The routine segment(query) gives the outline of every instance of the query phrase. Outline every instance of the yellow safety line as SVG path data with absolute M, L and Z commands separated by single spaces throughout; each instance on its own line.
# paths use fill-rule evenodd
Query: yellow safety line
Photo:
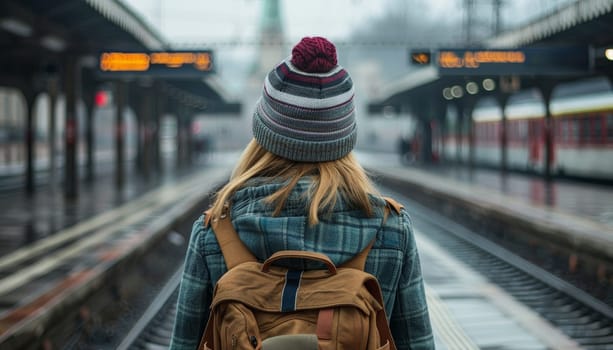
M 468 337 L 460 326 L 453 320 L 447 307 L 433 291 L 426 286 L 426 297 L 431 321 L 437 335 L 439 335 L 448 348 L 462 350 L 479 350 L 479 347 Z

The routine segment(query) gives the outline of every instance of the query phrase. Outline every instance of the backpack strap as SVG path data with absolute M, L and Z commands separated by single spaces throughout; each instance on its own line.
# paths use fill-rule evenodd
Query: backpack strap
M 219 244 L 227 266 L 228 270 L 244 262 L 257 262 L 257 258 L 253 254 L 243 243 L 232 225 L 230 217 L 230 209 L 226 206 L 222 215 L 218 218 L 212 218 L 210 210 L 204 211 L 204 228 L 211 226 Z M 369 253 L 375 241 L 374 239 L 367 247 L 351 259 L 344 263 L 339 267 L 359 269 L 363 271 Z M 393 211 L 398 215 L 404 206 L 390 197 L 383 197 L 386 202 L 385 213 L 384 218 L 386 219 L 390 212 Z
M 233 228 L 230 217 L 230 211 L 228 207 L 224 207 L 224 213 L 218 218 L 212 218 L 210 210 L 205 211 L 204 223 L 204 227 L 208 227 L 210 224 L 216 237 L 222 252 L 228 270 L 244 262 L 257 262 L 257 258 L 253 254 L 240 239 L 235 229 Z
M 365 264 L 370 250 L 374 244 L 375 240 L 374 238 L 366 248 L 351 259 L 340 266 L 342 267 L 346 267 L 364 270 Z M 390 197 L 383 197 L 386 202 L 386 205 L 384 215 L 384 223 L 387 218 L 389 214 L 392 210 L 398 215 L 404 206 Z
M 392 198 L 390 197 L 383 197 L 383 198 L 386 202 L 388 210 L 389 209 L 394 209 L 392 210 L 396 212 L 396 214 L 400 214 L 400 212 L 404 207 L 404 206 Z

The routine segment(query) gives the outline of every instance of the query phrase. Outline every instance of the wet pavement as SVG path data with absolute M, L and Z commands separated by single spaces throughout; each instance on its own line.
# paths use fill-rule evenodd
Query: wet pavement
M 74 200 L 67 200 L 59 187 L 54 190 L 47 185 L 40 185 L 33 196 L 28 196 L 21 190 L 5 190 L 0 192 L 0 257 L 8 253 L 68 227 L 130 201 L 164 184 L 171 184 L 194 172 L 223 164 L 227 166 L 234 163 L 238 158 L 238 152 L 216 154 L 195 161 L 193 167 L 178 170 L 172 162 L 168 162 L 161 173 L 146 179 L 135 170 L 134 166 L 126 166 L 126 184 L 120 189 L 115 186 L 112 165 L 100 166 L 94 184 L 83 181 L 79 184 L 79 197 Z M 494 170 L 475 169 L 471 171 L 464 167 L 438 166 L 418 169 L 463 182 L 469 183 L 496 190 L 511 197 L 518 198 L 537 206 L 549 207 L 613 227 L 613 187 L 609 186 L 558 179 L 548 182 L 537 177 L 512 173 L 504 175 Z M 369 153 L 357 151 L 356 155 L 361 163 L 368 168 L 384 167 L 389 168 L 404 167 L 395 153 Z
M 479 169 L 471 169 L 461 166 L 443 166 L 443 165 L 424 167 L 412 164 L 413 168 L 440 176 L 498 191 L 503 194 L 528 202 L 533 205 L 551 208 L 596 222 L 613 228 L 613 186 L 562 179 L 555 179 L 547 181 L 540 177 L 516 173 L 508 173 L 504 174 L 497 170 Z M 365 167 L 375 169 L 379 167 L 393 168 L 408 167 L 400 163 L 400 157 L 394 153 L 377 153 L 357 152 L 358 159 Z
M 555 179 L 549 182 L 534 176 L 511 173 L 503 174 L 498 171 L 481 169 L 471 171 L 467 168 L 453 167 L 439 167 L 430 171 L 465 182 L 476 184 L 485 187 L 498 190 L 502 193 L 528 201 L 534 205 L 556 208 L 575 215 L 588 218 L 594 221 L 613 227 L 613 186 L 561 179 Z
M 133 164 L 126 164 L 125 181 L 124 186 L 119 188 L 115 185 L 113 168 L 112 164 L 101 166 L 97 170 L 95 181 L 91 183 L 83 180 L 78 184 L 78 196 L 75 200 L 66 199 L 63 194 L 61 186 L 52 187 L 45 184 L 38 186 L 34 195 L 28 196 L 22 189 L 6 190 L 0 192 L 0 256 L 4 255 L 87 219 L 128 202 L 162 185 L 175 183 L 189 175 L 215 165 L 214 157 L 197 159 L 191 167 L 178 169 L 170 159 L 166 161 L 162 172 L 153 174 L 146 178 L 136 170 Z

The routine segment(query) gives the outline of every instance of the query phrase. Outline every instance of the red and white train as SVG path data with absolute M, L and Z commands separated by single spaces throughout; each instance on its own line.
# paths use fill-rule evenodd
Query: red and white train
M 605 77 L 563 85 L 554 93 L 550 106 L 552 117 L 552 140 L 553 150 L 548 160 L 552 174 L 603 180 L 613 181 L 613 90 L 609 81 Z M 545 167 L 545 108 L 543 102 L 527 92 L 522 100 L 509 103 L 506 109 L 507 149 L 507 165 L 508 169 L 542 173 Z M 474 129 L 474 160 L 476 164 L 491 167 L 501 167 L 501 128 L 502 111 L 498 106 L 491 106 L 476 107 L 473 113 Z M 441 139 L 439 130 L 433 130 L 434 142 L 433 149 L 441 152 L 446 159 L 456 159 L 458 155 L 458 143 L 460 143 L 460 157 L 464 160 L 468 160 L 468 137 L 464 135 L 457 136 L 452 129 Z

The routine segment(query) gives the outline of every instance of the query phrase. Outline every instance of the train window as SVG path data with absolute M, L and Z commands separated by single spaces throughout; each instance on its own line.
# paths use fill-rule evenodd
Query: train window
M 527 122 L 523 121 L 518 121 L 518 131 L 519 141 L 524 141 L 527 139 L 528 133 L 528 127 Z
M 514 125 L 507 122 L 506 127 L 506 136 L 507 140 L 513 140 L 514 138 L 515 133 L 515 129 Z M 502 137 L 502 134 L 501 135 Z
M 592 120 L 592 140 L 595 142 L 600 143 L 602 139 L 602 120 L 601 116 L 595 116 L 591 118 Z
M 569 120 L 570 126 L 569 133 L 569 141 L 575 142 L 578 140 L 579 132 L 579 120 L 578 118 L 574 118 Z
M 492 135 L 492 141 L 496 141 L 496 140 L 500 139 L 501 132 L 502 128 L 501 124 L 497 123 L 495 124 L 494 125 L 494 132 Z
M 585 142 L 589 140 L 590 138 L 590 118 L 586 117 L 584 117 L 583 119 L 582 117 L 581 128 L 581 141 Z
M 613 141 L 613 113 L 609 113 L 606 118 L 607 137 L 607 138 L 609 141 Z
M 561 141 L 566 142 L 570 141 L 569 140 L 569 120 L 565 119 L 564 119 L 560 121 L 561 127 L 561 133 L 560 138 L 561 136 Z

